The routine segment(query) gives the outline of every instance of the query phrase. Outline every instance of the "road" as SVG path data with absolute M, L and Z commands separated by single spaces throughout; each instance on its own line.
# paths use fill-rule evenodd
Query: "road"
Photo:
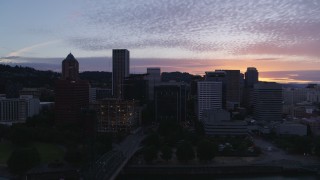
M 269 164 L 269 163 L 276 164 L 282 164 L 294 166 L 306 166 L 312 164 L 319 164 L 319 158 L 317 158 L 313 156 L 296 155 L 292 155 L 287 153 L 283 150 L 277 147 L 273 144 L 259 137 L 254 137 L 253 140 L 256 145 L 261 148 L 263 154 L 256 159 L 254 163 Z

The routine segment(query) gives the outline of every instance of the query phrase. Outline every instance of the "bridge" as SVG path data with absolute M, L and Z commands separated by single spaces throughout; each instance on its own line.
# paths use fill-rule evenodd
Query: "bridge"
M 139 134 L 130 134 L 130 135 L 126 137 L 126 139 L 119 144 L 114 145 L 114 149 L 104 154 L 97 160 L 90 165 L 90 167 L 86 173 L 84 178 L 87 179 L 104 180 L 102 179 L 114 180 L 121 171 L 122 169 L 127 163 L 134 154 L 136 152 L 140 149 L 141 149 L 140 145 L 141 141 L 146 137 L 142 134 L 137 133 Z

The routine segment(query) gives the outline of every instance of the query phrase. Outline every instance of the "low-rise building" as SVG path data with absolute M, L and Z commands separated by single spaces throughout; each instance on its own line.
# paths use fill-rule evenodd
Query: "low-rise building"
M 201 122 L 202 122 L 204 130 L 206 135 L 213 136 L 217 135 L 218 136 L 244 136 L 248 134 L 247 122 L 243 121 L 230 121 L 230 114 L 228 111 L 220 109 L 221 110 L 217 110 L 211 109 L 213 110 L 207 110 L 203 111 L 203 114 Z
M 307 126 L 303 124 L 295 123 L 282 123 L 275 127 L 275 132 L 279 135 L 293 135 L 306 136 L 307 134 Z
M 320 134 L 320 119 L 319 117 L 317 118 L 307 118 L 309 119 L 305 118 L 301 119 L 300 123 L 301 122 L 303 124 L 307 125 L 309 128 L 310 126 L 310 128 L 312 135 L 317 136 L 319 136 Z
M 0 100 L 0 123 L 2 124 L 11 125 L 14 123 L 24 123 L 28 117 L 31 117 L 38 114 L 40 110 L 40 102 L 38 98 L 33 98 L 33 96 L 31 95 L 23 95 L 19 97 L 21 98 L 9 98 L 1 97 Z

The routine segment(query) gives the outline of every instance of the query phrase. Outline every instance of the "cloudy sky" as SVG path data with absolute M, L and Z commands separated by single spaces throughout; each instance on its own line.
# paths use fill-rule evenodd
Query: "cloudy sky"
M 111 71 L 111 53 L 114 48 L 125 48 L 130 50 L 131 62 L 131 72 L 145 72 L 147 67 L 161 67 L 161 71 L 181 71 L 196 74 L 202 74 L 206 71 L 218 69 L 240 69 L 243 73 L 247 67 L 254 66 L 261 72 L 261 80 L 271 80 L 281 82 L 320 82 L 320 0 L 53 0 L 0 0 L 0 63 L 28 65 L 40 69 L 60 70 L 60 64 L 70 51 L 80 62 L 80 69 L 84 71 L 88 70 Z

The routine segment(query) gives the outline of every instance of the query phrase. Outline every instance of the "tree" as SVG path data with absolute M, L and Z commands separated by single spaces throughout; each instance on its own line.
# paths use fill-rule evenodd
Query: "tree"
M 34 131 L 31 131 L 33 130 L 29 128 L 24 126 L 25 125 L 18 124 L 13 126 L 12 127 L 9 136 L 9 140 L 10 138 L 11 142 L 17 145 L 21 145 L 23 146 L 28 144 L 32 139 L 32 137 L 34 133 Z
M 12 153 L 7 162 L 8 167 L 10 171 L 16 174 L 21 174 L 25 172 L 35 166 L 39 164 L 41 160 L 40 157 L 40 156 L 36 148 L 20 148 L 22 149 L 17 149 Z
M 158 152 L 155 146 L 147 146 L 149 147 L 145 147 L 143 152 L 144 158 L 144 160 L 148 163 L 152 163 L 153 160 L 157 158 L 157 154 Z
M 161 157 L 161 158 L 167 161 L 171 159 L 172 157 L 172 150 L 169 146 L 165 145 L 161 150 L 161 154 L 162 152 Z
M 202 140 L 199 144 L 197 148 L 197 152 L 198 158 L 202 161 L 209 161 L 213 159 L 215 155 L 216 148 L 214 144 L 211 141 L 207 140 Z
M 72 148 L 68 148 L 64 158 L 67 162 L 74 164 L 76 164 L 80 163 L 83 159 L 83 155 L 79 149 L 78 148 L 70 147 Z
M 157 133 L 153 133 L 149 135 L 148 135 L 144 141 L 144 143 L 148 146 L 152 146 L 159 147 L 160 143 L 160 139 L 158 134 Z
M 176 155 L 179 161 L 184 162 L 186 162 L 190 160 L 194 159 L 195 155 L 193 148 L 191 144 L 192 143 L 186 142 L 188 141 L 183 141 L 178 147 L 176 153 Z

